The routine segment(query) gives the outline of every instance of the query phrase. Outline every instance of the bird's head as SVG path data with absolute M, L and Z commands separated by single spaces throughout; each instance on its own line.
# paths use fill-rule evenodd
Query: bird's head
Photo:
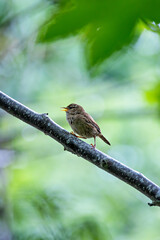
M 64 111 L 68 114 L 79 114 L 84 111 L 83 107 L 80 106 L 80 105 L 72 103 L 73 104 L 71 104 L 66 107 L 62 107 L 62 111 Z

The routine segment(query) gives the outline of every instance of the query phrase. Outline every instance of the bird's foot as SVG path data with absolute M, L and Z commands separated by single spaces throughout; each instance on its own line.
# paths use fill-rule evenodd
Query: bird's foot
M 71 134 L 78 138 L 80 138 L 87 139 L 85 137 L 76 135 L 73 131 L 69 133 L 71 133 Z
M 76 137 L 78 137 L 78 135 L 77 135 L 72 131 L 69 133 L 73 135 Z
M 95 149 L 96 145 L 94 144 L 95 145 L 91 144 L 92 149 Z
M 86 137 L 80 136 L 76 136 L 79 138 L 86 139 Z

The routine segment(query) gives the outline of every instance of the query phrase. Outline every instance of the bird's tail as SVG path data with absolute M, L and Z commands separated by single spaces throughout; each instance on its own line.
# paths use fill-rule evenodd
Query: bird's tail
M 103 141 L 109 145 L 111 145 L 109 141 L 101 134 L 99 136 Z

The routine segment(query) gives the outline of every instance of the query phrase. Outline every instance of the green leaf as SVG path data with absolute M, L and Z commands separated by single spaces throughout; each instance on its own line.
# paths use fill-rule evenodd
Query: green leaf
M 129 43 L 132 39 L 132 35 L 133 29 L 136 23 L 136 19 L 132 21 L 127 22 L 129 23 L 125 25 L 123 20 L 115 22 L 108 22 L 101 27 L 93 30 L 92 31 L 91 35 L 92 35 L 94 34 L 92 33 L 97 31 L 97 34 L 95 34 L 95 38 L 94 40 L 89 42 L 87 47 L 88 51 L 88 58 L 89 64 L 91 67 L 95 65 L 96 64 L 100 63 L 106 58 L 116 51 L 121 49 L 124 45 Z
M 160 6 L 160 0 L 155 0 L 151 2 L 150 0 L 140 0 L 142 1 L 134 0 L 121 0 L 109 1 L 103 0 L 99 1 L 95 0 L 73 0 L 61 5 L 60 6 L 56 14 L 43 26 L 38 35 L 37 40 L 39 42 L 49 42 L 72 35 L 78 34 L 79 32 L 83 33 L 83 39 L 86 43 L 86 51 L 88 59 L 88 66 L 91 67 L 102 62 L 106 58 L 108 57 L 116 51 L 121 49 L 125 45 L 129 44 L 134 38 L 134 31 L 137 21 L 142 18 L 143 19 L 159 21 L 160 23 L 160 16 L 159 12 Z
M 121 49 L 124 45 L 129 43 L 133 38 L 133 31 L 135 26 L 137 22 L 137 11 L 131 4 L 127 5 L 126 2 L 121 1 L 120 5 L 117 3 L 116 7 L 110 11 L 110 14 L 109 14 L 100 22 L 96 24 L 93 24 L 88 32 L 88 36 L 87 37 L 89 40 L 87 46 L 87 51 L 88 57 L 89 67 L 91 67 L 102 62 L 102 61 L 116 51 Z
M 152 1 L 148 0 L 144 2 L 144 6 L 143 6 L 141 14 L 142 18 L 143 18 L 153 21 L 157 23 L 160 23 L 160 1 L 158 0 L 154 0 Z
M 96 11 L 96 6 L 98 5 L 94 3 L 97 1 L 93 0 L 93 4 L 89 5 L 90 0 L 88 3 L 84 3 L 86 2 L 82 0 L 80 1 L 76 1 L 70 6 L 64 9 L 60 9 L 57 13 L 58 14 L 54 15 L 50 21 L 44 25 L 40 31 L 38 36 L 37 39 L 38 42 L 48 42 L 52 41 L 56 39 L 65 37 L 71 34 L 75 34 L 82 28 L 94 19 Z

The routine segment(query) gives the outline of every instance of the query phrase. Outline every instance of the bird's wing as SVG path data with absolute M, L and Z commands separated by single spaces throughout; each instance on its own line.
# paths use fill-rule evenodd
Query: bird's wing
M 93 126 L 97 129 L 98 133 L 101 133 L 101 131 L 98 125 L 94 120 L 88 113 L 84 113 L 83 117 L 85 121 L 87 124 L 92 126 L 93 128 Z

